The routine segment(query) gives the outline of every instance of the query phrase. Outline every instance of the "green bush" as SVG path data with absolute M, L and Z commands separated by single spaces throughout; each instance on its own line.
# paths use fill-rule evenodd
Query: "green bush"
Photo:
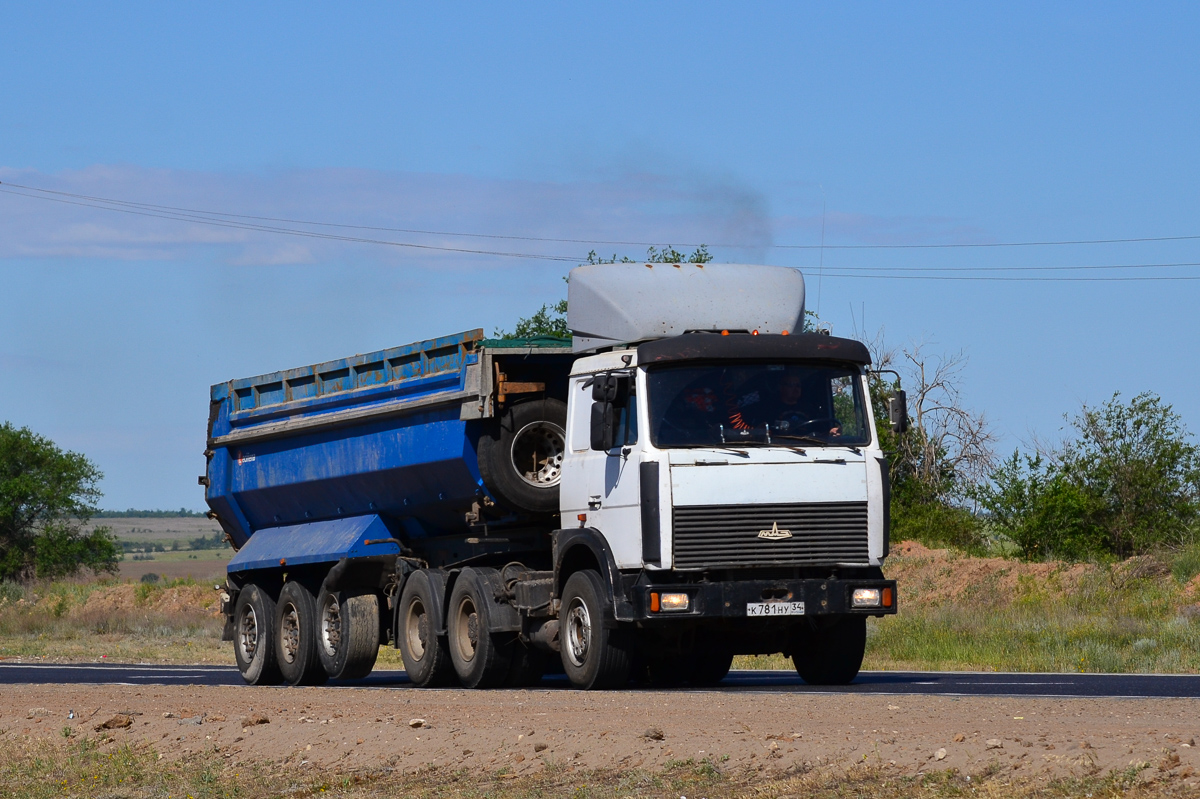
M 893 500 L 891 508 L 891 537 L 893 541 L 913 540 L 932 548 L 951 547 L 976 554 L 986 551 L 986 538 L 977 518 L 969 510 L 942 502 L 934 501 L 902 504 Z
M 1117 395 L 1098 408 L 1085 407 L 1072 421 L 1076 436 L 1046 457 L 1014 454 L 992 472 L 990 483 L 975 490 L 975 496 L 988 513 L 988 524 L 1014 542 L 1020 555 L 1027 559 L 1057 558 L 1078 560 L 1090 558 L 1124 558 L 1166 549 L 1179 550 L 1194 544 L 1200 511 L 1200 448 L 1195 444 L 1180 417 L 1152 393 L 1142 393 L 1126 404 Z

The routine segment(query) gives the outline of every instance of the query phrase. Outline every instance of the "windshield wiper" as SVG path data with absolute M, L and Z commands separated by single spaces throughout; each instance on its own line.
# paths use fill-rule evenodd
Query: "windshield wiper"
M 797 435 L 782 435 L 776 434 L 776 438 L 802 441 L 811 444 L 819 446 L 833 446 L 831 442 L 811 436 Z

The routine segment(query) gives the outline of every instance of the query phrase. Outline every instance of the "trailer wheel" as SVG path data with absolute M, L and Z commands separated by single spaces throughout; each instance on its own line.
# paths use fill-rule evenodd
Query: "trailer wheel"
M 866 617 L 847 616 L 831 626 L 823 629 L 808 629 L 800 636 L 799 649 L 793 655 L 793 661 L 800 677 L 809 685 L 843 685 L 851 683 L 859 672 L 865 651 L 866 629 Z
M 427 572 L 419 569 L 406 580 L 398 608 L 399 622 L 397 641 L 408 677 L 417 687 L 433 687 L 452 683 L 455 675 L 445 638 L 438 636 L 440 610 Z
M 290 580 L 283 586 L 276 610 L 276 632 L 275 649 L 279 667 L 285 681 L 291 685 L 319 685 L 325 682 L 328 676 L 322 667 L 318 654 L 317 640 L 319 636 L 315 599 L 311 591 L 298 581 Z
M 559 511 L 559 485 L 563 460 L 566 451 L 565 434 L 567 406 L 556 398 L 523 402 L 510 406 L 491 433 L 480 436 L 478 447 L 479 470 L 485 485 L 501 501 L 520 510 L 542 513 L 553 513 Z
M 513 641 L 503 642 L 500 635 L 489 633 L 491 609 L 493 598 L 486 582 L 475 568 L 465 568 L 460 572 L 451 593 L 447 623 L 447 635 L 451 659 L 460 681 L 466 688 L 492 688 L 503 684 L 511 666 Z
M 632 665 L 632 645 L 624 631 L 605 626 L 605 593 L 600 575 L 595 570 L 582 570 L 570 575 L 564 587 L 560 612 L 561 650 L 563 668 L 573 687 L 584 689 L 620 688 L 628 682 Z
M 276 685 L 282 680 L 275 653 L 274 633 L 275 603 L 258 585 L 248 584 L 239 592 L 234 611 L 234 640 L 235 660 L 245 682 L 252 685 Z
M 366 676 L 371 672 L 378 654 L 380 638 L 380 604 L 378 596 L 373 590 L 357 589 L 332 592 L 322 589 L 317 598 L 318 630 L 318 653 L 322 667 L 331 679 L 358 679 Z

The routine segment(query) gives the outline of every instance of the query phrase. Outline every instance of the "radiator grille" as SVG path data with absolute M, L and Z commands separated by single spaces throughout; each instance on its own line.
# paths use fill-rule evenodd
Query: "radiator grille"
M 841 563 L 864 563 L 868 562 L 867 506 L 864 502 L 728 506 L 686 506 L 673 508 L 673 551 L 675 567 L 736 567 Z M 758 535 L 763 531 L 777 540 Z M 790 532 L 790 537 L 783 537 L 782 532 Z

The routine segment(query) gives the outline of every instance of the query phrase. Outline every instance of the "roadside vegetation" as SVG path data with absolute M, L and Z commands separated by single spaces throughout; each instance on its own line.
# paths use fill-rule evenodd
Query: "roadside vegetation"
M 231 649 L 220 641 L 223 620 L 218 611 L 218 595 L 211 584 L 198 584 L 192 579 L 122 582 L 109 578 L 91 581 L 59 581 L 28 585 L 9 581 L 0 583 L 0 659 L 46 659 L 72 661 L 226 663 L 233 661 Z
M 505 769 L 489 773 L 433 766 L 408 773 L 383 766 L 369 770 L 342 771 L 268 762 L 231 764 L 215 749 L 166 759 L 149 743 L 123 745 L 112 742 L 106 734 L 78 734 L 65 727 L 61 741 L 37 740 L 0 732 L 0 780 L 8 795 L 40 799 L 52 797 L 187 797 L 191 799 L 231 799 L 235 797 L 414 797 L 418 799 L 515 799 L 533 796 L 567 796 L 580 799 L 699 796 L 717 798 L 806 796 L 833 799 L 884 796 L 899 799 L 937 799 L 968 796 L 1052 799 L 1189 796 L 1184 780 L 1150 770 L 1150 763 L 1133 763 L 1127 771 L 1087 777 L 1061 778 L 1017 778 L 997 764 L 983 766 L 972 775 L 948 769 L 904 777 L 876 764 L 823 766 L 776 774 L 726 768 L 721 762 L 691 759 L 670 761 L 662 769 L 587 770 L 551 763 L 536 774 L 518 776 Z

